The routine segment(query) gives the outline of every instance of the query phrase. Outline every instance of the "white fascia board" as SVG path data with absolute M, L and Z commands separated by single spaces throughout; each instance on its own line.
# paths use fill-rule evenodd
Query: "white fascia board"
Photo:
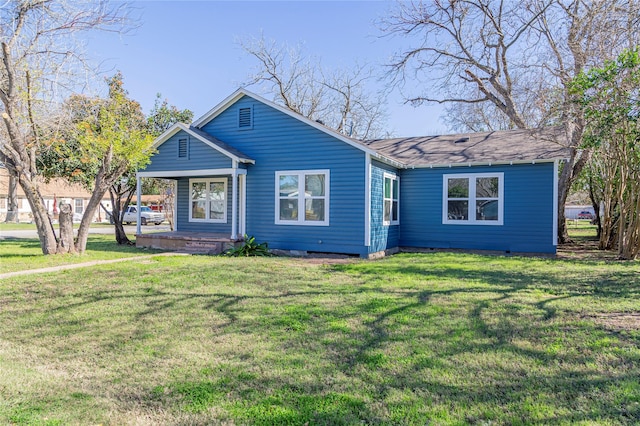
M 181 130 L 209 146 L 215 150 L 235 161 L 243 163 L 248 163 L 255 164 L 254 160 L 244 158 L 240 158 L 234 155 L 209 141 L 198 134 L 192 131 L 189 127 L 182 123 L 179 122 L 175 124 L 161 135 L 154 141 L 153 148 L 156 149 L 165 142 Z
M 385 158 L 372 149 L 358 143 L 331 129 L 297 113 L 283 106 L 277 104 L 262 97 L 243 88 L 240 88 L 200 118 L 192 123 L 192 126 L 200 128 L 219 115 L 244 96 L 250 97 L 257 101 L 277 110 L 310 126 L 344 142 L 358 149 L 375 157 L 380 157 Z
M 155 139 L 152 145 L 152 148 L 156 149 L 179 131 L 185 127 L 184 124 L 178 122 L 173 125 L 163 133 Z
M 402 168 L 409 169 L 439 168 L 469 167 L 486 166 L 497 166 L 521 164 L 551 163 L 558 161 L 564 161 L 564 158 L 557 158 L 555 159 L 547 159 L 525 160 L 513 160 L 490 162 L 475 162 L 453 163 L 432 164 L 410 165 L 406 165 Z
M 250 93 L 245 90 L 241 88 L 237 90 L 215 106 L 213 108 L 196 120 L 191 124 L 193 127 L 200 128 L 212 120 L 221 113 L 225 111 L 229 107 L 237 101 L 244 95 Z
M 373 153 L 375 154 L 371 154 L 371 159 L 374 159 L 380 162 L 391 166 L 397 169 L 405 169 L 410 168 L 412 167 L 405 164 L 395 160 L 393 160 L 380 154 L 376 152 Z
M 143 178 L 171 178 L 182 177 L 205 176 L 223 175 L 246 174 L 248 170 L 244 169 L 226 168 L 224 169 L 210 169 L 190 170 L 168 171 L 149 171 L 147 172 L 143 171 L 137 172 L 136 176 Z

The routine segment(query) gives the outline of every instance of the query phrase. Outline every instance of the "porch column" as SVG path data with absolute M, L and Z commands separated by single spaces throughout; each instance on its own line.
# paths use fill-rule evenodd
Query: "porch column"
M 233 240 L 237 239 L 238 219 L 238 173 L 237 162 L 235 161 L 233 162 L 232 185 L 232 224 L 231 239 Z
M 136 229 L 136 235 L 140 235 L 141 233 L 141 178 L 137 173 L 136 176 L 136 189 L 137 209 L 136 216 L 137 214 Z
M 246 233 L 246 174 L 239 174 L 240 184 L 240 220 L 239 231 L 241 236 L 244 236 Z

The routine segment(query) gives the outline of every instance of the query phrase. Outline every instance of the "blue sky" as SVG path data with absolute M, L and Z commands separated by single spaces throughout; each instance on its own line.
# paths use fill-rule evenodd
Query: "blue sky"
M 141 1 L 133 3 L 140 17 L 140 27 L 126 35 L 102 33 L 88 42 L 87 53 L 101 64 L 108 74 L 119 70 L 123 72 L 126 87 L 132 97 L 141 103 L 145 112 L 149 111 L 158 92 L 174 106 L 193 110 L 196 118 L 202 115 L 238 88 L 241 82 L 245 81 L 257 63 L 239 47 L 238 39 L 263 37 L 291 45 L 303 43 L 304 52 L 319 59 L 325 68 L 349 68 L 357 62 L 373 64 L 381 70 L 393 54 L 409 44 L 408 40 L 383 36 L 375 22 L 395 6 L 389 1 Z M 443 109 L 439 106 L 422 106 L 417 108 L 403 104 L 400 94 L 396 91 L 390 96 L 387 108 L 389 114 L 388 127 L 395 136 L 410 136 L 429 135 L 447 132 L 439 119 Z M 252 86 L 248 89 L 260 93 L 259 87 Z M 389 84 L 381 81 L 379 85 Z

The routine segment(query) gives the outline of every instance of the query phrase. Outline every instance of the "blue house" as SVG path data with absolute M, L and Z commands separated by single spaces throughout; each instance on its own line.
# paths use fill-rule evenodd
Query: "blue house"
M 370 258 L 407 248 L 447 248 L 536 253 L 555 253 L 557 242 L 557 179 L 559 162 L 568 157 L 561 129 L 553 128 L 536 131 L 521 130 L 441 136 L 360 141 L 343 135 L 244 89 L 240 89 L 190 125 L 177 123 L 155 141 L 156 152 L 146 169 L 138 173 L 138 179 L 149 176 L 176 180 L 175 231 L 171 233 L 141 235 L 138 227 L 138 245 L 177 248 L 185 246 L 210 248 L 218 251 L 248 234 L 268 243 L 270 248 L 290 251 L 352 254 Z

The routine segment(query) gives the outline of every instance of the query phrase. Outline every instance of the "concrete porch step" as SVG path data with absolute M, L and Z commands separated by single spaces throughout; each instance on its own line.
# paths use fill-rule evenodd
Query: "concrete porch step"
M 202 254 L 219 254 L 230 248 L 243 243 L 219 234 L 193 233 L 185 232 L 169 232 L 165 233 L 153 233 L 136 235 L 136 245 L 139 247 L 148 247 L 173 251 L 181 253 Z

